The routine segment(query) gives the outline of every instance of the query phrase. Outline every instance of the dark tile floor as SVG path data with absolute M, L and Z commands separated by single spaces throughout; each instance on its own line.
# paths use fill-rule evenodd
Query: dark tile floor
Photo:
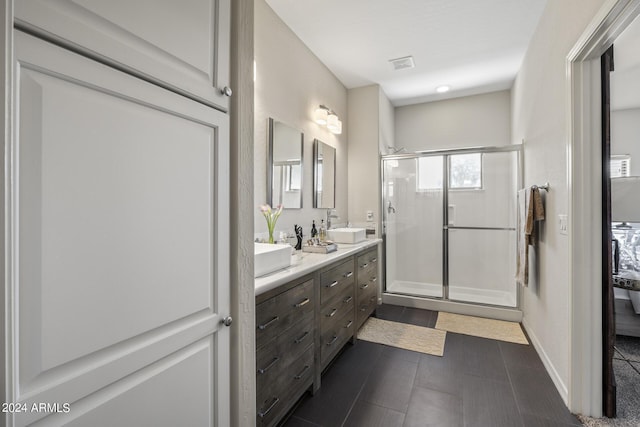
M 306 395 L 284 425 L 288 427 L 328 427 L 351 426 L 373 427 L 394 426 L 439 426 L 517 427 L 582 425 L 578 419 L 569 413 L 533 347 L 451 333 L 447 333 L 444 356 L 440 357 L 423 354 L 363 341 L 348 345 L 322 378 L 321 388 L 314 396 Z M 436 326 L 437 312 L 382 304 L 376 311 L 379 318 L 430 327 Z

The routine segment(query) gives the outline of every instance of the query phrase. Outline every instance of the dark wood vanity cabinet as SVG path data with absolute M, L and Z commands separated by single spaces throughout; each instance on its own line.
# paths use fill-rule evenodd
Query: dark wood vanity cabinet
M 355 291 L 354 286 L 356 274 L 353 256 L 349 259 L 320 273 L 320 310 L 319 323 L 320 337 L 319 354 L 321 369 L 322 371 L 342 347 L 355 334 Z
M 319 390 L 321 374 L 348 341 L 355 338 L 358 329 L 376 308 L 378 293 L 378 256 L 377 245 L 330 264 L 302 277 L 266 292 L 256 297 L 256 380 L 257 426 L 275 426 L 304 393 L 313 386 L 313 391 Z
M 256 378 L 257 426 L 271 426 L 276 424 L 287 412 L 298 399 L 313 384 L 315 368 L 314 358 L 315 302 L 316 298 L 313 277 L 305 277 L 278 288 L 279 293 L 269 292 L 256 297 Z
M 373 312 L 377 306 L 378 292 L 378 255 L 377 246 L 361 255 L 357 256 L 356 308 L 357 328 L 358 330 L 365 321 Z

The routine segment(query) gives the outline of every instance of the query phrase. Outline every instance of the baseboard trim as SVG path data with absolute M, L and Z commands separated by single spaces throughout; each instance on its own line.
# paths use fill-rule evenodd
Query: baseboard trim
M 529 326 L 527 321 L 523 318 L 522 324 L 531 342 L 538 354 L 561 397 L 567 407 L 569 407 L 568 394 L 568 388 L 561 378 L 539 340 L 535 334 Z

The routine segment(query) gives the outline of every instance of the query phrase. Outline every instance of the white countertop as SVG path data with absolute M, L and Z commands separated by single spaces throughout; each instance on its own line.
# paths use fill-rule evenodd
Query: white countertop
M 372 247 L 382 242 L 380 238 L 366 240 L 356 244 L 338 244 L 338 250 L 329 254 L 325 254 L 302 252 L 298 255 L 292 257 L 292 264 L 287 268 L 256 278 L 254 282 L 255 286 L 255 296 L 259 295 L 297 278 L 301 277 L 307 274 L 341 259 L 350 256 L 363 249 Z

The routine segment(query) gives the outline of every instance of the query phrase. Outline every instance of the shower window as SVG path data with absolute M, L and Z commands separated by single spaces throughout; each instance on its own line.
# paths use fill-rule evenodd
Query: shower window
M 462 154 L 450 156 L 450 165 L 449 188 L 454 189 L 482 189 L 482 153 L 473 153 L 471 154 Z

